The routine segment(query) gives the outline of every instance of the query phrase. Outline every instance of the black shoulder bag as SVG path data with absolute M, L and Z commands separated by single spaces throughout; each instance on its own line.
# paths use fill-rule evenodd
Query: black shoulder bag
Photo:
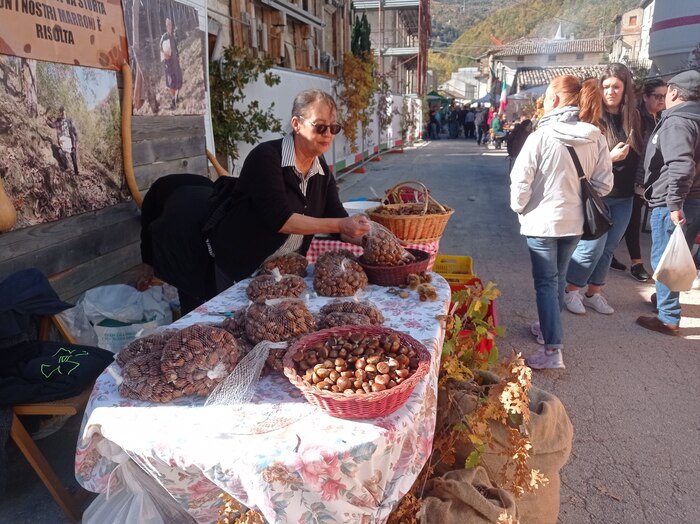
M 594 189 L 585 175 L 578 157 L 573 147 L 567 146 L 577 171 L 581 186 L 581 193 L 584 212 L 584 220 L 582 240 L 594 240 L 599 238 L 608 232 L 611 228 L 613 223 L 606 205 Z

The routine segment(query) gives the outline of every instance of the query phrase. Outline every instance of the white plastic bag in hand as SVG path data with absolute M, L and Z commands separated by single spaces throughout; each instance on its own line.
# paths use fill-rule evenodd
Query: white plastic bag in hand
M 681 225 L 679 223 L 672 234 L 653 275 L 655 280 L 665 285 L 672 291 L 677 292 L 690 290 L 696 275 L 696 270 L 692 255 L 685 239 L 684 233 Z

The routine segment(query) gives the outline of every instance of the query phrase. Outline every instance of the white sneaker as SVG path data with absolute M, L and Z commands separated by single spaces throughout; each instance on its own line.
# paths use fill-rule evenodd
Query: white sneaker
M 692 287 L 693 290 L 700 290 L 700 270 L 698 270 L 696 277 L 693 282 Z
M 538 370 L 541 369 L 565 369 L 562 354 L 560 349 L 552 350 L 548 350 L 542 347 L 540 350 L 531 356 L 525 358 L 525 362 L 530 368 Z
M 578 291 L 571 291 L 569 292 L 565 292 L 564 297 L 564 302 L 567 309 L 571 312 L 575 314 L 581 315 L 586 313 L 586 310 L 583 304 L 581 293 Z
M 531 333 L 536 339 L 537 343 L 541 345 L 544 345 L 544 341 L 543 336 L 539 322 L 534 322 L 534 323 L 530 325 L 530 329 Z
M 614 313 L 614 309 L 608 304 L 606 299 L 599 293 L 597 293 L 590 297 L 584 295 L 582 300 L 584 305 L 590 307 L 596 311 L 602 314 L 610 315 Z

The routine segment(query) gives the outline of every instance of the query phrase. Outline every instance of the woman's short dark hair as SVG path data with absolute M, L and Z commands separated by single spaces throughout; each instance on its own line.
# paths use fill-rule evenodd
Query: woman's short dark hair
M 337 111 L 337 105 L 331 94 L 319 89 L 308 89 L 297 94 L 293 102 L 292 109 L 292 117 L 297 116 L 308 117 L 308 108 L 315 103 L 321 101 L 326 103 L 329 107 L 335 111 Z
M 645 96 L 649 96 L 653 95 L 655 90 L 658 88 L 667 86 L 667 83 L 661 78 L 652 78 L 645 81 L 643 89 L 643 93 Z

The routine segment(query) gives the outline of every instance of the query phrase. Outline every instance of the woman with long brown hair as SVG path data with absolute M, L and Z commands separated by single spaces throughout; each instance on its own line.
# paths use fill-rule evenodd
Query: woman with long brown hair
M 614 251 L 620 242 L 629 224 L 633 206 L 635 175 L 642 150 L 642 139 L 640 131 L 640 120 L 636 102 L 632 75 L 623 64 L 614 63 L 609 65 L 600 80 L 604 106 L 601 123 L 609 146 L 614 178 L 613 188 L 603 200 L 609 208 L 613 224 L 609 232 L 596 240 L 581 240 L 574 253 L 567 274 L 567 286 L 564 300 L 568 310 L 576 314 L 585 314 L 587 306 L 602 314 L 613 314 L 614 310 L 600 292 L 606 281 Z
M 521 226 L 520 233 L 526 237 L 531 259 L 539 322 L 530 325 L 531 332 L 543 346 L 537 353 L 526 358 L 526 363 L 534 369 L 564 369 L 562 353 L 563 335 L 560 312 L 564 305 L 565 276 L 569 262 L 583 232 L 583 210 L 580 181 L 569 148 L 573 149 L 593 187 L 601 196 L 607 194 L 612 186 L 612 168 L 606 140 L 598 126 L 601 115 L 601 94 L 596 80 L 581 81 L 574 76 L 564 75 L 553 79 L 546 90 L 544 101 L 544 114 L 536 131 L 529 135 L 511 170 L 511 208 L 517 213 Z

